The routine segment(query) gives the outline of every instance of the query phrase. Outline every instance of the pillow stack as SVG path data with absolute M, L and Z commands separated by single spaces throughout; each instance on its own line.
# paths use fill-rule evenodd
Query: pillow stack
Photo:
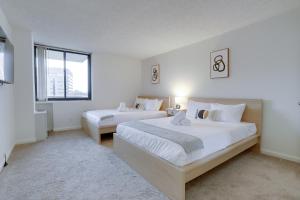
M 140 98 L 136 98 L 134 105 L 134 108 L 141 110 L 145 110 L 145 99 Z
M 164 100 L 154 99 L 137 98 L 136 99 L 136 100 L 134 104 L 134 108 L 141 110 L 152 111 L 159 111 L 162 105 L 163 101 Z
M 227 105 L 214 103 L 206 103 L 193 101 L 189 101 L 188 103 L 187 110 L 187 117 L 190 118 L 199 119 L 203 119 L 215 121 L 226 122 L 236 123 L 241 121 L 246 105 L 246 104 L 231 105 Z

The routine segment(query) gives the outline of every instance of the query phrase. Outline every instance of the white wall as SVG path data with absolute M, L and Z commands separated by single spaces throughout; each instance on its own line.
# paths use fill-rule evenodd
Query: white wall
M 91 109 L 97 109 L 114 108 L 118 106 L 121 101 L 132 105 L 134 100 L 140 91 L 141 75 L 141 62 L 138 60 L 122 56 L 98 53 L 93 53 L 92 58 L 92 101 L 78 101 L 56 102 L 53 103 L 54 130 L 62 130 L 78 128 L 80 127 L 80 119 L 82 112 Z
M 4 86 L 0 86 L 0 170 L 1 172 L 4 161 L 4 155 L 5 153 L 8 157 L 9 156 L 13 148 L 15 143 L 14 124 L 14 89 L 13 85 L 2 85 Z M 12 40 L 12 33 L 11 28 L 0 6 L 0 25 L 10 40 L 11 38 Z
M 296 10 L 238 30 L 230 32 L 208 40 L 170 52 L 147 59 L 142 62 L 142 78 L 143 82 L 142 89 L 142 93 L 157 95 L 178 95 L 183 94 L 196 97 L 216 97 L 239 98 L 260 98 L 264 100 L 264 109 L 262 143 L 262 150 L 266 153 L 286 158 L 300 162 L 300 108 L 297 104 L 300 99 L 300 28 L 299 23 L 300 15 L 300 11 Z M 230 78 L 210 80 L 209 75 L 209 61 L 210 51 L 229 47 L 231 51 L 231 63 Z M 152 86 L 150 76 L 150 67 L 155 64 L 160 64 L 161 68 L 161 84 Z
M 15 90 L 14 92 L 15 96 L 15 112 L 16 120 L 15 118 L 16 132 L 16 143 L 24 143 L 33 142 L 36 140 L 35 133 L 34 107 L 34 95 L 33 62 L 33 41 L 31 32 L 14 26 L 13 33 L 15 53 L 15 84 L 14 82 Z
M 33 94 L 32 58 L 32 41 L 31 32 L 25 30 L 10 26 L 3 12 L 0 7 L 0 25 L 4 30 L 8 37 L 12 42 L 14 46 L 14 84 L 0 86 L 0 172 L 4 161 L 3 155 L 6 154 L 8 158 L 15 144 L 18 143 L 33 142 L 35 139 L 33 108 L 34 103 Z

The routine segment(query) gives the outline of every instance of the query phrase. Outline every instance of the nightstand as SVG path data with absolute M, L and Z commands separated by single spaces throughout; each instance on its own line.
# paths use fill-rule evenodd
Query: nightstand
M 183 109 L 169 108 L 167 110 L 167 114 L 169 117 L 172 116 L 176 115 L 179 111 L 186 111 Z

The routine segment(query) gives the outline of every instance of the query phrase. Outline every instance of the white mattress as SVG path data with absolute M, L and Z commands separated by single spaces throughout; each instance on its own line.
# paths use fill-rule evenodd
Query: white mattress
M 92 123 L 98 127 L 112 126 L 117 125 L 123 122 L 126 122 L 135 120 L 139 120 L 150 119 L 166 117 L 167 113 L 164 111 L 146 111 L 135 109 L 131 109 L 130 111 L 124 112 L 120 112 L 115 109 L 108 109 L 106 110 L 96 110 L 84 112 L 82 116 L 86 118 L 90 123 Z M 111 116 L 104 119 L 100 119 L 106 116 Z
M 176 126 L 170 123 L 171 117 L 167 118 L 143 120 L 143 122 L 180 132 L 185 134 L 189 134 L 200 138 L 203 142 L 204 148 L 187 154 L 181 146 L 169 140 L 120 124 L 117 128 L 117 135 L 129 142 L 142 148 L 168 161 L 177 166 L 184 166 L 218 151 L 224 149 L 229 146 L 256 133 L 256 127 L 254 123 L 229 123 L 209 121 L 207 120 L 192 119 L 192 126 Z

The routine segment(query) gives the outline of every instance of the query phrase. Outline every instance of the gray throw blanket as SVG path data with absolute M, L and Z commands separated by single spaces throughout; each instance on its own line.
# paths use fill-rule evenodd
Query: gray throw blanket
M 186 153 L 190 153 L 196 150 L 199 150 L 204 148 L 203 143 L 201 139 L 191 135 L 186 134 L 171 130 L 152 125 L 150 124 L 144 123 L 140 121 L 133 121 L 129 122 L 126 122 L 121 124 L 141 131 L 151 134 L 171 141 L 179 145 L 184 149 Z

